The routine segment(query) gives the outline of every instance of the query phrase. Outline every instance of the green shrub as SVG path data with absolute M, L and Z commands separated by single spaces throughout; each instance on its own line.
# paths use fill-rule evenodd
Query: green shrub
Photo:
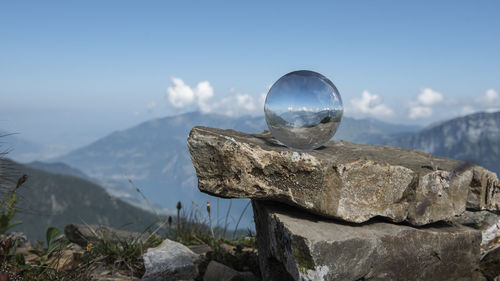
M 23 222 L 16 220 L 18 221 L 12 219 L 18 211 L 15 206 L 18 201 L 18 197 L 16 193 L 17 191 L 27 179 L 27 175 L 23 175 L 17 182 L 17 183 L 12 189 L 8 190 L 0 202 L 0 234 L 6 234 L 9 229 L 17 225 Z

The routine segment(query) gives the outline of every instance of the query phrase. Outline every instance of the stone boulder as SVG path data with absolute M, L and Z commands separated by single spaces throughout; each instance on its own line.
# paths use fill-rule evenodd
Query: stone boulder
M 311 151 L 294 151 L 280 144 L 269 133 L 250 135 L 231 130 L 226 130 L 204 127 L 194 127 L 188 136 L 188 145 L 198 178 L 198 186 L 201 191 L 218 197 L 263 199 L 283 202 L 326 217 L 335 218 L 350 222 L 361 223 L 378 216 L 384 217 L 394 222 L 408 222 L 414 225 L 423 225 L 442 220 L 448 220 L 463 213 L 466 208 L 496 210 L 500 209 L 500 186 L 495 174 L 472 164 L 450 159 L 438 157 L 417 151 L 387 146 L 376 146 L 356 144 L 343 141 L 331 141 L 321 148 Z
M 183 245 L 177 242 L 165 239 L 160 245 L 154 248 L 150 248 L 143 256 L 144 264 L 146 270 L 141 280 L 144 281 L 166 281 L 189 280 L 194 280 L 198 275 L 198 269 L 196 264 L 199 256 Z
M 484 280 L 479 270 L 481 231 L 464 226 L 439 223 L 423 227 L 416 227 L 373 220 L 367 223 L 355 224 L 325 218 L 302 212 L 287 205 L 273 202 L 252 200 L 257 230 L 260 266 L 264 281 L 278 280 L 282 281 L 295 280 L 344 280 L 434 280 L 444 281 L 471 280 Z

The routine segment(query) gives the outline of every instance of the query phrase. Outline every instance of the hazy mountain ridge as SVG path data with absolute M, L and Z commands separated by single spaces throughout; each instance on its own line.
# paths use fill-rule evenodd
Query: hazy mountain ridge
M 87 180 L 72 176 L 51 173 L 23 165 L 7 159 L 0 159 L 2 167 L 8 167 L 8 173 L 12 179 L 18 178 L 23 174 L 28 174 L 28 179 L 24 185 L 19 188 L 18 193 L 20 200 L 17 206 L 22 211 L 14 217 L 24 223 L 15 227 L 10 231 L 22 231 L 33 241 L 37 239 L 43 240 L 46 228 L 50 226 L 61 228 L 68 224 L 74 223 L 102 224 L 137 231 L 142 231 L 159 220 L 153 214 L 132 206 L 118 199 L 112 197 L 101 187 Z
M 64 163 L 60 162 L 51 163 L 38 161 L 35 161 L 25 164 L 25 166 L 45 171 L 49 173 L 55 174 L 72 176 L 86 180 L 100 186 L 106 186 L 106 191 L 112 196 L 120 199 L 133 206 L 140 208 L 149 212 L 152 212 L 151 207 L 140 195 L 130 183 L 125 183 L 107 179 L 101 180 L 90 177 L 78 169 L 72 167 Z M 175 213 L 174 208 L 169 209 L 157 204 L 153 204 L 154 212 L 164 215 L 170 215 Z
M 42 154 L 44 149 L 42 145 L 32 142 L 22 138 L 20 134 L 8 132 L 4 130 L 0 130 L 0 134 L 1 138 L 0 145 L 3 149 L 0 152 L 7 151 L 9 152 L 9 157 L 13 157 L 19 161 L 25 161 L 34 157 L 38 157 Z
M 477 113 L 441 122 L 424 129 L 416 134 L 397 138 L 388 141 L 384 144 L 394 145 L 406 148 L 415 149 L 440 156 L 458 159 L 475 163 L 500 174 L 500 112 L 494 113 Z
M 332 139 L 337 140 L 344 140 L 364 144 L 383 144 L 390 140 L 403 136 L 414 134 L 422 128 L 420 126 L 397 124 L 388 123 L 374 119 L 356 119 L 347 117 L 343 117 L 338 130 Z
M 49 173 L 54 174 L 73 176 L 79 178 L 91 181 L 89 177 L 80 170 L 72 167 L 66 164 L 61 162 L 49 163 L 38 161 L 34 161 L 23 165 L 33 168 L 45 171 Z
M 57 159 L 82 170 L 91 177 L 101 180 L 114 180 L 120 182 L 126 182 L 125 174 L 129 177 L 143 190 L 147 197 L 156 202 L 160 202 L 169 206 L 175 206 L 176 201 L 182 198 L 196 198 L 195 193 L 200 193 L 193 188 L 197 183 L 186 144 L 187 135 L 192 127 L 200 124 L 225 128 L 234 128 L 248 132 L 260 132 L 264 126 L 264 121 L 253 117 L 232 118 L 215 114 L 205 115 L 198 113 L 188 113 L 183 115 L 152 120 L 123 131 L 116 132 L 87 146 Z

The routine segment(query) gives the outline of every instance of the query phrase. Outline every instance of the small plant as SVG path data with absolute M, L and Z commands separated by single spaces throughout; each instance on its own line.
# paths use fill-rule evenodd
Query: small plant
M 63 250 L 66 249 L 70 242 L 65 238 L 60 236 L 61 230 L 53 227 L 49 227 L 46 231 L 46 242 L 47 248 L 43 248 L 43 242 L 39 241 L 37 246 L 30 250 L 30 252 L 40 257 L 40 264 L 45 265 L 50 257 L 57 253 L 59 253 Z
M 54 228 L 49 228 L 46 233 L 47 235 L 48 247 L 43 249 L 43 243 L 39 241 L 39 246 L 29 251 L 37 256 L 38 256 L 37 264 L 27 264 L 22 253 L 16 253 L 18 246 L 18 240 L 13 241 L 10 237 L 0 242 L 0 263 L 1 265 L 0 272 L 9 278 L 8 280 L 38 280 L 42 281 L 55 280 L 78 280 L 72 277 L 68 279 L 64 279 L 64 276 L 53 267 L 60 259 L 62 251 L 69 242 L 63 238 L 58 238 L 60 231 Z M 52 258 L 52 262 L 48 261 Z
M 132 276 L 141 277 L 144 273 L 144 266 L 142 260 L 142 255 L 146 252 L 148 248 L 152 248 L 157 246 L 163 241 L 159 236 L 145 232 L 138 236 L 133 236 L 126 238 L 119 237 L 114 233 L 110 233 L 111 236 L 104 233 L 93 232 L 92 242 L 87 245 L 87 250 L 82 258 L 84 267 L 86 268 L 90 268 L 94 265 L 101 263 L 110 267 L 114 270 L 125 270 L 130 272 Z
M 8 263 L 17 264 L 21 265 L 25 263 L 24 260 L 24 256 L 21 254 L 16 254 L 16 251 L 18 247 L 18 241 L 16 240 L 13 241 L 11 237 L 8 238 L 0 241 L 0 265 L 3 265 Z
M 17 184 L 5 194 L 0 204 L 0 234 L 5 234 L 8 230 L 17 225 L 23 223 L 20 221 L 16 221 L 12 220 L 15 215 L 18 211 L 15 206 L 18 201 L 18 197 L 16 193 L 19 188 L 26 182 L 28 176 L 24 175 L 17 181 Z
M 180 213 L 182 208 L 182 204 L 179 200 L 176 206 L 177 212 L 177 222 L 176 220 L 177 226 L 177 231 L 176 236 L 178 240 L 180 236 Z
M 213 240 L 215 240 L 215 237 L 212 224 L 211 215 L 210 201 L 207 201 L 206 205 L 209 221 L 209 226 L 211 234 Z

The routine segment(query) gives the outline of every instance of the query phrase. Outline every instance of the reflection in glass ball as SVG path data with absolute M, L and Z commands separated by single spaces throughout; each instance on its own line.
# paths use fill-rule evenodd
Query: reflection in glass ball
M 329 79 L 318 73 L 304 70 L 289 73 L 280 78 L 271 88 L 267 95 L 264 108 L 266 121 L 272 135 L 288 147 L 301 150 L 311 150 L 319 147 L 331 139 L 335 133 L 340 123 L 343 112 L 343 106 L 340 94 L 333 83 Z

